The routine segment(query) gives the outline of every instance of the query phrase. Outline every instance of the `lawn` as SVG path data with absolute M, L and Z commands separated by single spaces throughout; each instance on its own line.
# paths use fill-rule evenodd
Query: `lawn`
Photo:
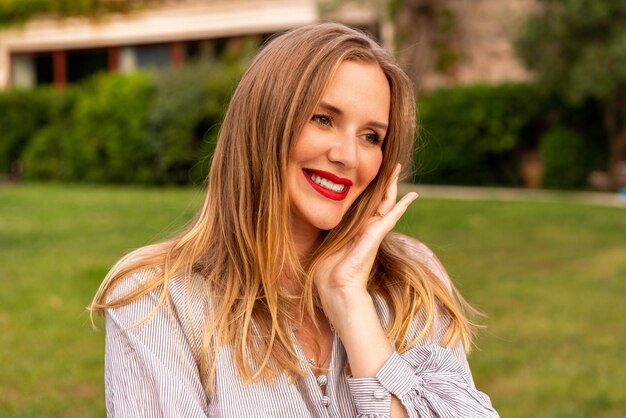
M 489 394 L 502 417 L 626 417 L 626 368 L 623 364 L 626 341 L 626 209 L 589 206 L 570 202 L 510 202 L 446 200 L 420 197 L 397 228 L 426 242 L 439 256 L 466 297 L 487 314 L 484 330 L 470 359 L 477 386 Z M 103 331 L 92 331 L 85 309 L 109 266 L 126 251 L 168 235 L 191 218 L 201 199 L 201 192 L 191 189 L 149 189 L 125 187 L 29 185 L 0 187 L 0 365 L 0 417 L 51 417 L 84 418 L 105 416 L 103 388 Z

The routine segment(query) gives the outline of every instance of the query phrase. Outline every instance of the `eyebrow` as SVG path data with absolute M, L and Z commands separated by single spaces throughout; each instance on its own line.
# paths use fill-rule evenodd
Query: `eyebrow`
M 339 116 L 341 116 L 345 113 L 342 110 L 326 102 L 323 101 L 319 103 L 320 107 L 325 109 L 326 110 Z M 388 124 L 382 122 L 376 121 L 370 121 L 366 124 L 371 125 L 377 127 L 382 130 L 387 131 L 388 127 Z

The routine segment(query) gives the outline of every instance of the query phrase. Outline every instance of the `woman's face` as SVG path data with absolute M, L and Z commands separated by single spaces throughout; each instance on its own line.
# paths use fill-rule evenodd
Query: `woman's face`
M 390 101 L 390 88 L 386 76 L 377 64 L 348 61 L 344 61 L 333 76 L 317 107 L 297 139 L 288 164 L 287 175 L 292 227 L 295 236 L 334 228 L 357 198 L 377 175 L 382 161 L 382 143 L 386 135 L 389 121 Z

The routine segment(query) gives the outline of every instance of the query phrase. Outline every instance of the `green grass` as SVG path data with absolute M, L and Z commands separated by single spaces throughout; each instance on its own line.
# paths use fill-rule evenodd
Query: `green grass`
M 470 360 L 477 386 L 489 394 L 502 417 L 626 417 L 626 373 L 623 350 L 626 345 L 626 303 L 626 209 L 596 207 L 567 202 L 546 203 L 443 200 L 419 198 L 398 227 L 428 244 L 438 255 L 465 296 L 489 316 Z M 190 219 L 202 198 L 200 191 L 188 189 L 149 189 L 122 187 L 37 185 L 0 188 L 0 365 L 0 417 L 105 417 L 103 379 L 103 331 L 92 331 L 85 309 L 110 265 L 126 251 L 168 235 Z

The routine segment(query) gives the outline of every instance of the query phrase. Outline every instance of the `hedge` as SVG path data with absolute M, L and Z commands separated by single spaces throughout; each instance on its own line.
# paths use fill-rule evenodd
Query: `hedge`
M 40 89 L 0 93 L 0 174 L 21 166 L 26 179 L 158 184 L 201 183 L 205 178 L 222 117 L 233 89 L 244 68 L 244 62 L 232 58 L 219 61 L 200 63 L 175 71 L 126 75 L 104 74 L 64 90 Z M 520 172 L 520 158 L 524 151 L 540 149 L 546 162 L 544 182 L 549 187 L 582 187 L 589 171 L 606 163 L 607 141 L 592 103 L 576 109 L 567 108 L 553 99 L 543 97 L 531 84 L 506 84 L 497 86 L 475 85 L 438 90 L 422 98 L 419 104 L 420 133 L 415 181 L 442 184 L 493 185 L 518 186 L 523 184 Z M 539 144 L 547 130 L 560 127 L 578 133 L 578 138 L 558 132 L 545 136 L 546 144 Z M 573 163 L 580 160 L 581 149 L 585 152 L 586 164 Z M 572 144 L 571 149 L 556 152 L 563 146 Z
M 207 172 L 221 120 L 236 81 L 242 72 L 244 65 L 233 59 L 220 62 L 207 62 L 191 65 L 181 70 L 156 73 L 136 73 L 129 75 L 103 74 L 64 90 L 41 89 L 0 93 L 0 172 L 9 173 L 12 167 L 21 166 L 25 179 L 52 179 L 56 180 L 124 183 L 179 184 L 203 181 Z
M 590 172 L 595 169 L 605 169 L 608 156 L 608 137 L 602 125 L 602 117 L 598 103 L 588 101 L 576 107 L 568 106 L 556 97 L 543 94 L 534 84 L 520 83 L 496 85 L 470 85 L 437 90 L 420 99 L 420 144 L 416 158 L 415 182 L 447 184 L 521 186 L 523 182 L 521 171 L 521 159 L 526 152 L 539 150 L 542 154 L 545 166 L 542 180 L 546 187 L 584 188 Z M 557 156 L 554 141 L 565 145 L 563 138 L 556 140 L 553 135 L 562 136 L 563 131 L 576 132 L 576 140 L 569 135 L 573 145 L 571 149 L 562 149 Z M 585 162 L 574 165 L 573 161 L 580 162 L 583 151 Z M 545 138 L 548 144 L 541 145 Z
M 476 185 L 521 185 L 522 181 L 519 171 L 518 150 L 524 132 L 537 123 L 542 107 L 538 92 L 529 85 L 523 84 L 483 85 L 479 84 L 439 90 L 433 92 L 422 99 L 419 104 L 420 145 L 416 159 L 416 182 Z
M 543 165 L 543 170 L 542 185 L 547 188 L 566 189 L 579 188 L 585 185 L 587 177 L 592 167 L 592 162 L 589 157 L 590 153 L 590 149 L 583 136 L 576 132 L 566 128 L 559 127 L 550 131 L 543 136 L 540 148 Z
M 221 121 L 234 88 L 244 68 L 237 61 L 227 60 L 218 65 L 209 63 L 201 64 L 183 69 L 161 73 L 155 82 L 155 95 L 147 121 L 146 130 L 151 158 L 154 162 L 151 168 L 154 181 L 158 183 L 177 183 L 202 182 L 206 176 L 210 159 L 213 153 Z
M 150 181 L 146 166 L 149 162 L 147 152 L 145 128 L 153 87 L 150 79 L 146 74 L 138 73 L 130 76 L 108 75 L 98 76 L 76 89 L 72 89 L 60 94 L 72 97 L 67 108 L 59 109 L 53 121 L 35 134 L 24 151 L 23 162 L 24 177 L 31 179 L 83 180 L 87 181 L 132 182 Z
M 0 93 L 0 173 L 7 173 L 18 169 L 17 165 L 26 145 L 40 128 L 50 123 L 57 117 L 58 109 L 64 106 L 65 95 L 60 95 L 50 88 L 42 88 L 30 91 L 18 90 Z

